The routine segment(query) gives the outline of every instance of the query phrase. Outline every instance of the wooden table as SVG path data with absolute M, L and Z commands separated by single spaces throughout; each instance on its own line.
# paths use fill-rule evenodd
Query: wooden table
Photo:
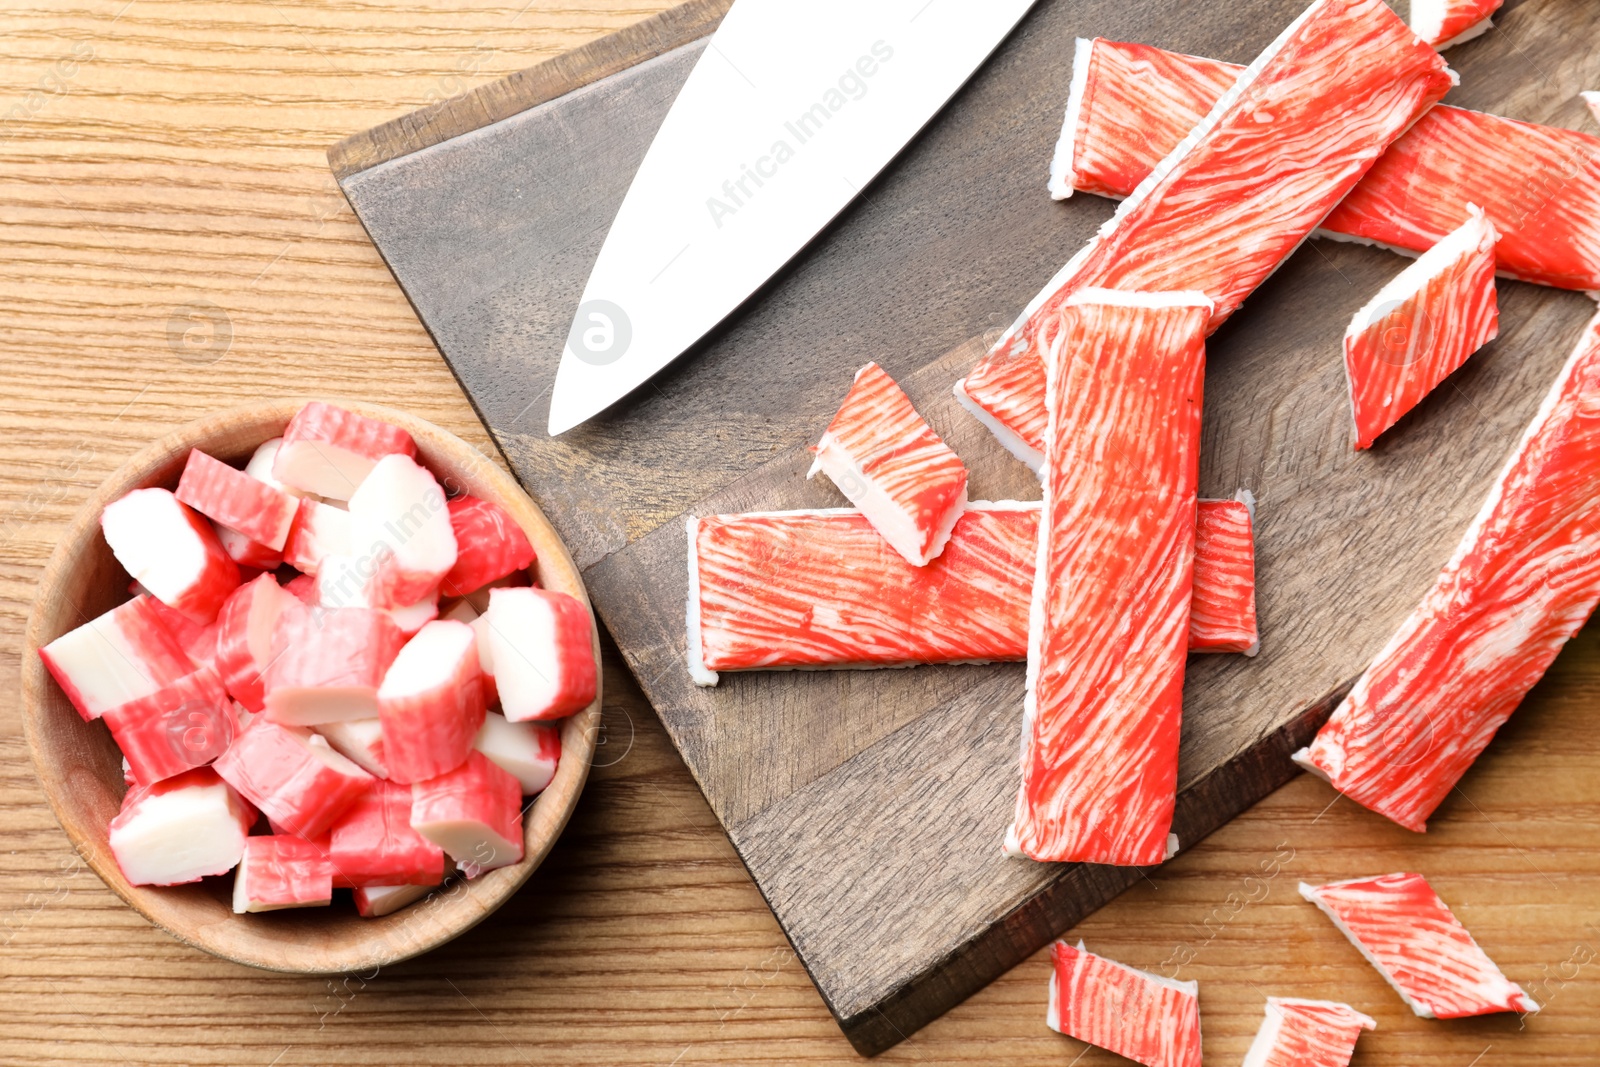
M 512 904 L 455 944 L 408 965 L 330 981 L 249 971 L 187 949 L 143 922 L 78 863 L 40 794 L 25 752 L 16 705 L 20 636 L 34 585 L 57 533 L 97 481 L 152 437 L 217 407 L 313 391 L 403 406 L 489 448 L 488 439 L 331 180 L 322 153 L 336 138 L 571 47 L 658 10 L 658 1 L 586 0 L 574 7 L 432 0 L 380 5 L 85 0 L 82 4 L 5 5 L 0 73 L 0 302 L 0 979 L 0 1064 L 83 1062 L 175 1064 L 494 1063 L 847 1063 L 855 1061 L 637 689 L 612 666 L 602 753 L 575 821 L 550 860 Z M 1302 777 L 1068 934 L 1125 963 L 1200 981 L 1208 1064 L 1238 1063 L 1270 994 L 1345 998 L 1380 1021 L 1356 1057 L 1358 1065 L 1591 1064 L 1600 1041 L 1600 739 L 1600 627 L 1589 628 L 1420 838 L 1403 832 Z M 1538 1016 L 1445 1023 L 1416 1020 L 1321 916 L 1297 897 L 1295 883 L 1401 869 L 1423 870 L 1507 972 L 1549 1007 Z M 1047 966 L 1043 952 L 883 1057 L 886 1062 L 1092 1064 L 1118 1062 L 1043 1027 Z

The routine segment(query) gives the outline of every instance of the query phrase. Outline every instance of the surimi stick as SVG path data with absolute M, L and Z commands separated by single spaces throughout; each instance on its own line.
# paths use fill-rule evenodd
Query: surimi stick
M 1242 1067 L 1347 1067 L 1361 1031 L 1375 1029 L 1376 1021 L 1344 1004 L 1330 1001 L 1267 997 L 1265 1018 L 1246 1055 Z
M 164 488 L 136 489 L 104 507 L 101 518 L 102 531 L 113 553 L 132 578 L 162 602 L 200 624 L 210 624 L 240 580 L 238 568 L 219 543 L 213 527 Z
M 1258 654 L 1259 636 L 1256 610 L 1254 532 L 1254 497 L 1242 489 L 1232 501 L 1200 501 L 1196 513 L 1193 590 L 1190 608 L 1188 648 L 1190 652 Z
M 197 449 L 191 449 L 175 493 L 178 499 L 219 524 L 270 550 L 282 551 L 297 509 L 296 498 Z
M 1131 293 L 1084 288 L 1067 299 L 1046 364 L 1049 377 L 1044 491 L 1030 617 L 1020 785 L 1014 822 L 1006 834 L 1005 851 L 1039 860 L 1135 865 L 1158 864 L 1165 858 L 1176 796 L 1177 756 L 1192 585 L 1205 334 L 1213 303 L 1201 293 Z
M 1490 16 L 1501 7 L 1503 0 L 1410 0 L 1409 24 L 1419 38 L 1440 50 L 1471 40 L 1487 32 L 1493 25 Z
M 1283 262 L 1350 190 L 1383 151 L 1453 85 L 1454 77 L 1437 53 L 1417 39 L 1381 0 L 1316 0 L 1245 71 L 1203 119 L 1130 195 L 1090 242 L 1050 280 L 1012 328 L 955 390 L 963 405 L 1005 428 L 1024 449 L 1017 454 L 1037 468 L 1044 432 L 1044 355 L 1056 343 L 1062 304 L 1073 291 L 1088 287 L 1128 290 L 1205 292 L 1215 303 L 1210 326 L 1214 330 Z
M 243 854 L 235 875 L 232 910 L 240 914 L 309 906 L 326 906 L 332 902 L 333 870 L 321 845 L 292 835 L 247 837 Z
M 199 881 L 203 877 L 225 873 L 239 863 L 256 811 L 209 767 L 200 767 L 151 785 L 135 785 L 124 797 L 120 811 L 109 825 L 108 843 L 125 877 L 132 885 L 176 885 Z
M 515 572 L 525 570 L 535 562 L 535 552 L 526 534 L 504 508 L 491 501 L 465 496 L 448 501 L 447 505 L 452 529 L 458 549 L 456 561 L 440 583 L 447 596 L 462 596 Z
M 321 402 L 309 402 L 291 419 L 272 458 L 272 474 L 283 485 L 331 499 L 348 501 L 378 461 L 389 455 L 416 456 L 416 444 L 409 434 L 399 427 Z
M 336 818 L 376 781 L 373 777 L 332 749 L 322 737 L 304 731 L 282 727 L 257 716 L 213 764 L 217 774 L 257 807 L 278 827 L 309 840 L 323 836 Z
M 687 645 L 691 674 L 700 685 L 717 685 L 720 670 L 901 667 L 926 664 L 1025 660 L 1039 516 L 1039 502 L 970 502 L 942 557 L 923 568 L 913 567 L 890 548 L 857 510 L 837 509 L 714 516 L 688 519 L 689 595 L 687 609 Z M 1215 539 L 1198 543 L 1194 569 L 1195 596 L 1238 652 L 1254 645 L 1254 586 L 1242 586 L 1244 546 Z M 1229 526 L 1236 537 L 1250 529 L 1213 513 L 1236 508 L 1235 501 L 1199 501 L 1199 529 Z M 1223 651 L 1216 634 L 1196 632 L 1191 612 L 1190 651 Z
M 1052 966 L 1046 1024 L 1052 1029 L 1150 1067 L 1201 1067 L 1201 1039 L 1197 983 L 1176 981 L 1131 968 L 1085 951 L 1081 940 L 1076 948 L 1060 940 L 1052 944 Z
M 189 674 L 195 667 L 176 638 L 164 624 L 152 597 L 142 594 L 68 632 L 40 649 L 41 659 L 82 718 L 89 722 L 118 706 L 153 693 Z
M 1428 593 L 1370 665 L 1310 744 L 1293 758 L 1353 800 L 1419 833 L 1428 819 L 1600 601 L 1600 385 L 1600 318 L 1598 314 L 1586 327 L 1579 342 L 1467 532 Z

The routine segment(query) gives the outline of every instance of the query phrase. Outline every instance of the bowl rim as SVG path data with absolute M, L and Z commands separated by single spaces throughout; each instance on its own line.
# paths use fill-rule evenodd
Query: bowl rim
M 598 628 L 583 580 L 563 540 L 521 485 L 483 452 L 444 428 L 402 410 L 345 398 L 300 395 L 236 406 L 187 422 L 143 447 L 107 475 L 82 503 L 61 533 L 37 583 L 25 631 L 21 677 L 23 727 L 29 753 L 46 799 L 77 855 L 129 906 L 175 939 L 224 959 L 262 969 L 303 974 L 338 974 L 391 965 L 426 953 L 475 927 L 509 899 L 543 862 L 569 820 L 586 782 L 600 731 L 603 677 Z M 82 720 L 43 665 L 38 650 L 74 625 L 47 634 L 48 596 L 99 536 L 99 516 L 106 504 L 136 487 L 176 484 L 162 475 L 190 451 L 236 429 L 260 424 L 264 432 L 255 445 L 280 435 L 293 414 L 308 402 L 318 400 L 402 427 L 418 442 L 418 458 L 444 481 L 461 480 L 481 491 L 486 486 L 504 503 L 534 544 L 539 585 L 575 595 L 589 612 L 597 691 L 593 703 L 561 722 L 562 754 L 554 781 L 524 810 L 524 859 L 467 881 L 453 875 L 425 897 L 386 916 L 359 921 L 370 934 L 341 949 L 308 940 L 304 951 L 320 958 L 297 960 L 284 947 L 280 912 L 229 914 L 224 920 L 181 929 L 175 921 L 176 901 L 162 902 L 162 895 L 183 887 L 131 886 L 108 849 L 95 846 L 107 833 L 67 803 L 67 787 L 44 736 L 46 718 L 65 713 L 73 723 L 90 730 L 106 728 Z M 428 913 L 421 932 L 403 930 L 439 900 L 456 911 L 445 922 Z M 242 927 L 255 927 L 247 936 L 236 936 Z M 452 454 L 441 464 L 440 450 Z

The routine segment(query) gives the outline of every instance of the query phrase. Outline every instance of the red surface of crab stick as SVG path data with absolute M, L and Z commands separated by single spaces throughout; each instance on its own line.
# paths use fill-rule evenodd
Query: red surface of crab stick
M 1495 253 L 1499 274 L 1538 284 L 1585 291 L 1600 290 L 1600 140 L 1588 133 L 1518 121 L 1439 104 L 1400 137 L 1320 225 L 1320 235 L 1389 247 L 1408 254 L 1423 253 L 1468 220 L 1467 202 L 1481 205 L 1501 236 Z M 1080 42 L 1072 98 L 1052 169 L 1051 192 L 1060 199 L 1075 189 L 1113 197 L 1127 196 L 1233 84 L 1244 67 L 1141 45 L 1097 40 Z
M 1059 940 L 1051 948 L 1052 965 L 1046 1023 L 1051 1029 L 1150 1067 L 1201 1067 L 1201 1038 L 1197 983 L 1172 980 L 1125 966 L 1085 951 L 1082 942 L 1075 948 Z
M 196 622 L 209 625 L 240 580 L 238 568 L 219 543 L 213 527 L 164 488 L 136 489 L 104 507 L 101 518 L 102 531 L 113 553 L 134 580 L 155 597 Z
M 279 726 L 259 716 L 244 729 L 214 764 L 217 773 L 261 810 L 278 828 L 308 839 L 319 838 L 346 809 L 376 781 L 372 776 L 332 749 L 322 737 L 300 730 Z
M 1598 314 L 1585 328 L 1579 342 L 1467 532 L 1428 593 L 1370 665 L 1308 747 L 1294 757 L 1357 802 L 1416 832 L 1425 831 L 1427 820 L 1600 601 L 1600 385 L 1600 318 Z
M 1242 1067 L 1348 1067 L 1361 1031 L 1375 1029 L 1376 1021 L 1345 1004 L 1329 1001 L 1268 997 L 1265 1018 L 1245 1057 Z
M 1248 491 L 1241 491 L 1233 501 L 1200 501 L 1196 513 L 1193 586 L 1189 617 L 1188 649 L 1192 652 L 1257 654 L 1259 647 L 1255 589 L 1254 498 Z
M 475 631 L 470 625 L 454 621 L 428 622 L 401 650 L 387 670 L 377 694 L 385 766 L 392 781 L 409 783 L 437 776 L 460 765 L 465 760 L 484 721 L 486 705 L 479 670 Z
M 1091 241 L 1051 279 L 1008 333 L 956 388 L 958 397 L 1020 457 L 1037 465 L 1045 424 L 1043 356 L 1057 340 L 1062 303 L 1074 291 L 1091 286 L 1127 290 L 1205 292 L 1215 303 L 1210 327 L 1220 325 L 1305 239 L 1397 137 L 1449 90 L 1455 78 L 1438 54 L 1418 40 L 1381 0 L 1316 0 L 1253 62 L 1203 119 L 1122 204 Z
M 970 502 L 941 558 L 920 569 L 893 552 L 859 512 L 846 508 L 689 518 L 688 649 L 691 675 L 701 686 L 718 684 L 718 671 L 887 666 L 1025 660 L 1039 516 L 1038 502 Z M 1235 501 L 1199 501 L 1197 529 L 1229 529 L 1234 536 L 1197 540 L 1194 574 L 1195 600 L 1205 600 L 1218 630 L 1228 630 L 1236 651 L 1247 652 L 1254 643 L 1254 587 L 1244 588 L 1239 581 L 1253 566 L 1253 547 L 1237 540 L 1249 527 L 1210 512 L 1235 510 Z M 1222 651 L 1220 633 L 1197 634 L 1191 610 L 1190 651 Z
M 506 719 L 513 722 L 564 718 L 587 706 L 594 699 L 598 684 L 592 648 L 592 625 L 587 607 L 567 594 L 535 588 L 494 588 L 488 610 L 473 628 L 489 642 L 493 681 Z
M 411 824 L 416 831 L 448 853 L 470 878 L 482 872 L 521 861 L 524 847 L 520 788 L 517 779 L 474 749 L 460 766 L 445 774 L 413 784 Z
M 967 502 L 967 472 L 959 457 L 932 431 L 897 384 L 874 362 L 860 369 L 840 409 L 813 450 L 816 459 L 807 477 L 824 472 L 894 549 L 911 564 L 922 567 L 941 553 Z
M 371 559 L 373 570 L 367 594 L 373 607 L 392 608 L 412 604 L 433 592 L 456 562 L 457 546 L 444 492 L 430 472 L 404 455 L 389 455 L 378 461 L 349 501 L 352 538 L 358 556 Z
M 297 513 L 287 538 L 283 556 L 285 562 L 307 575 L 316 575 L 325 559 L 336 556 L 347 557 L 352 554 L 354 543 L 349 512 L 317 500 L 303 499 L 298 503 Z
M 243 854 L 235 875 L 232 908 L 235 913 L 259 912 L 299 907 L 324 906 L 332 903 L 333 869 L 321 844 L 291 835 L 264 835 L 247 838 Z
M 1133 293 L 1084 288 L 1066 301 L 1047 362 L 1049 379 L 1044 488 L 1031 607 L 1019 795 L 1005 850 L 1038 860 L 1137 865 L 1160 863 L 1166 855 L 1174 805 L 1182 692 L 1192 590 L 1205 332 L 1213 304 L 1201 293 Z
M 193 671 L 195 667 L 174 635 L 168 630 L 149 595 L 140 595 L 66 633 L 40 649 L 40 657 L 73 706 L 87 722 L 97 718 L 112 708 L 154 693 Z
M 328 858 L 332 865 L 336 886 L 344 888 L 409 884 L 431 886 L 441 883 L 445 874 L 445 852 L 412 828 L 413 795 L 411 786 L 381 780 L 356 800 L 334 823 L 329 837 Z
M 458 547 L 456 561 L 440 583 L 445 596 L 463 596 L 515 572 L 525 570 L 535 562 L 535 551 L 528 538 L 506 509 L 493 502 L 463 495 L 448 502 L 450 524 Z
M 278 615 L 273 632 L 272 659 L 264 675 L 264 710 L 269 721 L 293 725 L 315 725 L 328 722 L 372 718 L 378 715 L 378 688 L 405 641 L 400 628 L 386 612 L 360 607 L 321 608 L 290 605 Z
M 225 604 L 218 618 L 219 630 L 215 664 L 231 696 L 253 712 L 261 712 L 265 698 L 263 676 L 272 658 L 274 633 L 279 619 L 285 611 L 299 605 L 292 593 L 280 586 L 272 574 L 263 574 L 238 588 Z
M 517 779 L 524 796 L 536 795 L 548 787 L 555 775 L 561 755 L 560 724 L 541 722 L 510 722 L 497 712 L 489 712 L 474 741 L 474 748 Z
M 108 843 L 124 876 L 132 885 L 175 885 L 198 881 L 203 877 L 225 873 L 239 863 L 249 830 L 257 817 L 255 810 L 209 767 L 200 767 L 151 785 L 135 786 L 125 795 L 119 813 L 109 824 Z
M 1498 335 L 1498 307 L 1494 277 L 1496 232 L 1480 208 L 1468 204 L 1469 219 L 1400 273 L 1355 314 L 1344 336 L 1345 367 L 1351 398 L 1356 449 L 1366 449 L 1476 351 Z
M 1500 1012 L 1532 1012 L 1540 1009 L 1536 1002 L 1500 971 L 1419 873 L 1399 873 L 1316 886 L 1300 883 L 1300 895 L 1319 906 L 1419 1017 L 1456 1018 Z
M 178 499 L 214 521 L 269 549 L 282 551 L 297 509 L 296 498 L 197 449 L 191 449 L 175 493 Z
M 203 666 L 151 694 L 107 711 L 103 718 L 129 766 L 133 778 L 142 784 L 151 784 L 214 761 L 228 747 L 236 733 L 237 718 L 220 679 L 212 668 Z
M 321 402 L 311 402 L 304 405 L 287 426 L 272 460 L 272 474 L 283 485 L 330 499 L 348 500 L 378 461 L 388 455 L 416 456 L 416 447 L 411 435 L 401 428 Z
M 1492 28 L 1491 15 L 1501 7 L 1503 0 L 1410 0 L 1409 25 L 1421 40 L 1442 50 L 1478 37 Z

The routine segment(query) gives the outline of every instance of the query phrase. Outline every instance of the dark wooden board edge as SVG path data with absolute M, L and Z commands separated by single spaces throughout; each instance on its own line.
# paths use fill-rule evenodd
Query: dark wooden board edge
M 734 0 L 690 0 L 573 50 L 341 140 L 327 150 L 328 163 L 338 182 L 378 165 L 490 125 L 711 34 L 717 27 Z

